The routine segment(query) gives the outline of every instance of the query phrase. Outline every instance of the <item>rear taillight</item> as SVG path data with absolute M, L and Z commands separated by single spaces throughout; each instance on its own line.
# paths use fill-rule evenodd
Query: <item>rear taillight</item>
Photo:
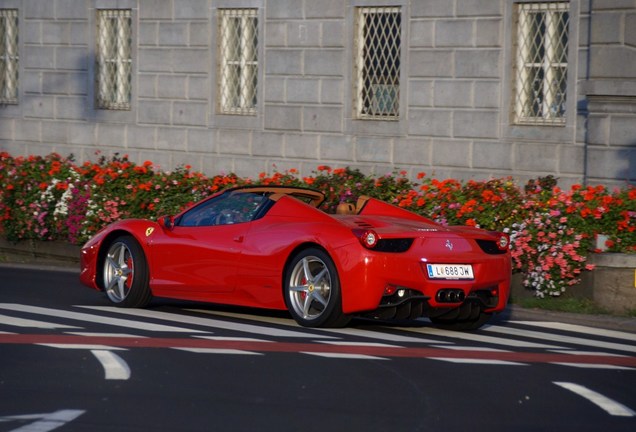
M 510 241 L 509 236 L 505 234 L 501 234 L 497 242 L 497 245 L 500 250 L 507 250 L 509 247 Z
M 354 230 L 354 234 L 358 237 L 360 242 L 365 248 L 372 249 L 377 245 L 379 238 L 376 232 L 372 230 Z

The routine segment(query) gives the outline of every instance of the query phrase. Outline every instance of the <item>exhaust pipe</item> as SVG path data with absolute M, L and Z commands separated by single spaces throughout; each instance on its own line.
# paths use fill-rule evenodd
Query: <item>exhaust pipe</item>
M 439 303 L 459 303 L 463 302 L 465 298 L 465 294 L 463 290 L 459 289 L 442 289 L 437 292 L 436 297 L 436 301 Z

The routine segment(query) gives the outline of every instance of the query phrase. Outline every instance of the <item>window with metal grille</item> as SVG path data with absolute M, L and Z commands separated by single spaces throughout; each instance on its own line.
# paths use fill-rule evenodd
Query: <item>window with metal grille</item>
M 396 119 L 399 115 L 400 83 L 401 29 L 401 11 L 399 7 L 361 7 L 356 9 L 354 50 L 355 54 L 354 76 L 354 103 L 357 118 L 388 119 Z
M 18 104 L 18 62 L 19 58 L 18 53 L 18 11 L 15 9 L 0 9 L 0 103 L 5 104 Z
M 257 50 L 258 46 L 257 9 L 219 9 L 219 36 L 218 40 L 219 58 L 219 107 L 221 112 L 225 114 L 252 115 L 256 113 L 257 95 L 258 55 Z
M 568 52 L 569 4 L 564 2 L 553 3 L 525 3 L 516 5 L 516 27 L 513 104 L 514 110 L 514 122 L 518 124 L 564 124 L 566 111 Z
M 132 71 L 131 48 L 132 44 L 131 17 L 131 9 L 117 9 L 113 10 L 97 10 L 97 43 L 96 68 L 97 106 L 102 109 L 123 110 L 129 110 L 131 106 Z

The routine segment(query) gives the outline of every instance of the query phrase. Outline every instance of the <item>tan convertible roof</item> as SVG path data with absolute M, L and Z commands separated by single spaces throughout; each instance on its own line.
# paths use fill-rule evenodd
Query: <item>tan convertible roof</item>
M 242 193 L 246 192 L 253 193 L 270 193 L 269 198 L 275 201 L 284 196 L 291 196 L 301 200 L 310 204 L 314 207 L 317 207 L 324 201 L 325 197 L 323 193 L 316 190 L 299 187 L 277 186 L 273 186 L 246 186 L 238 187 L 232 190 L 233 193 Z

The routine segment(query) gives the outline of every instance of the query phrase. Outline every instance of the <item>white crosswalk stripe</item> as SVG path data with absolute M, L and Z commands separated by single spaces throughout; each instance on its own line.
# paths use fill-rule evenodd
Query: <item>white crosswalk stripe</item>
M 582 364 L 583 363 L 567 362 L 553 362 L 552 364 L 571 367 L 591 369 L 597 369 L 620 370 L 633 370 L 633 368 L 625 367 L 621 366 L 604 364 L 586 363 Z
M 450 345 L 432 345 L 432 347 L 452 350 L 459 351 L 472 351 L 495 352 L 511 352 L 510 350 L 506 350 L 487 347 L 462 346 Z
M 581 355 L 594 355 L 598 356 L 621 357 L 627 357 L 629 356 L 614 353 L 610 353 L 594 351 L 585 351 L 575 350 L 577 351 L 569 350 L 548 350 L 548 351 L 562 354 Z
M 197 338 L 219 341 L 245 342 L 272 342 L 271 340 L 259 339 L 255 338 L 237 337 L 232 337 L 212 336 L 194 336 Z
M 562 330 L 570 332 L 582 333 L 589 336 L 590 335 L 606 337 L 610 337 L 616 339 L 622 339 L 636 342 L 636 334 L 618 331 L 579 325 L 565 323 L 538 321 L 509 321 L 508 323 L 512 325 L 521 325 L 538 327 L 550 330 Z
M 325 352 L 301 352 L 301 354 L 305 354 L 315 356 L 326 358 L 339 359 L 362 360 L 389 360 L 388 358 L 376 356 L 360 354 L 337 353 Z
M 84 321 L 90 323 L 97 323 L 149 331 L 158 332 L 200 333 L 207 333 L 199 330 L 156 324 L 147 323 L 136 321 L 105 317 L 93 314 L 80 313 L 76 312 L 46 308 L 34 306 L 15 304 L 0 303 L 0 309 L 44 315 L 66 319 Z
M 204 354 L 219 354 L 242 355 L 264 355 L 261 353 L 255 352 L 242 350 L 230 349 L 208 348 L 187 348 L 177 347 L 173 349 L 195 353 Z
M 438 357 L 430 357 L 431 359 L 453 363 L 464 364 L 472 364 L 495 365 L 520 366 L 527 366 L 527 364 L 525 363 L 516 362 L 500 360 L 478 359 L 451 358 Z
M 92 350 L 126 350 L 126 348 L 115 347 L 98 344 L 80 344 L 58 343 L 38 343 L 35 345 L 45 346 L 54 348 L 65 349 Z
M 478 334 L 476 333 L 467 333 L 431 328 L 408 328 L 402 327 L 401 330 L 416 333 L 427 335 L 443 337 L 443 338 L 464 340 L 483 343 L 506 346 L 512 348 L 529 348 L 552 349 L 563 349 L 564 347 L 555 345 L 543 344 L 508 338 L 501 338 Z
M 0 324 L 4 325 L 28 328 L 55 329 L 57 328 L 62 329 L 74 329 L 81 328 L 73 326 L 54 323 L 29 319 L 14 317 L 9 316 L 0 314 Z
M 366 330 L 355 328 L 345 328 L 341 329 L 323 329 L 323 331 L 343 336 L 353 336 L 374 339 L 378 339 L 395 343 L 422 343 L 426 344 L 430 343 L 443 344 L 449 344 L 453 342 L 442 341 L 433 339 L 400 335 L 377 331 Z
M 254 325 L 227 322 L 215 319 L 205 318 L 155 311 L 144 309 L 124 309 L 113 307 L 78 306 L 78 307 L 101 311 L 131 315 L 138 317 L 160 319 L 166 321 L 176 322 L 184 324 L 194 325 L 219 329 L 223 329 L 246 332 L 254 334 L 259 334 L 268 336 L 289 337 L 300 337 L 305 338 L 309 336 L 307 332 L 301 332 L 275 329 Z M 329 336 L 316 335 L 311 337 L 324 338 Z
M 397 345 L 378 343 L 360 342 L 340 341 L 319 341 L 320 343 L 334 345 L 347 346 L 370 347 L 398 348 L 404 348 Z
M 574 337 L 565 335 L 519 329 L 517 328 L 498 326 L 485 326 L 482 330 L 500 334 L 511 335 L 517 337 L 524 337 L 551 341 L 597 348 L 616 350 L 636 353 L 636 345 L 630 345 L 604 341 L 587 338 Z
M 331 329 L 323 328 L 318 331 L 335 335 L 360 337 L 374 339 L 378 339 L 395 343 L 432 343 L 443 344 L 448 342 L 418 337 L 414 337 L 370 330 L 366 330 L 358 328 L 343 328 Z M 262 317 L 249 317 L 249 319 L 260 323 L 271 324 L 282 326 L 286 326 L 298 328 L 299 326 L 291 319 L 285 319 L 269 317 Z M 213 312 L 214 315 L 243 319 L 248 317 L 242 314 L 223 312 Z M 212 313 L 208 311 L 206 313 Z
M 41 329 L 52 331 L 58 330 L 68 335 L 90 338 L 149 338 L 148 333 L 180 333 L 195 338 L 221 342 L 276 343 L 278 339 L 303 339 L 307 343 L 320 343 L 345 348 L 336 350 L 299 351 L 312 355 L 334 358 L 385 358 L 380 355 L 355 354 L 356 348 L 363 348 L 396 349 L 418 347 L 459 352 L 507 353 L 527 350 L 559 355 L 572 356 L 572 361 L 552 361 L 560 366 L 633 370 L 617 360 L 604 363 L 603 358 L 631 357 L 625 354 L 636 353 L 636 334 L 563 323 L 534 321 L 511 321 L 503 325 L 488 325 L 475 332 L 457 332 L 435 328 L 425 320 L 413 326 L 385 326 L 381 323 L 361 321 L 351 327 L 335 329 L 309 329 L 298 326 L 292 319 L 230 312 L 193 309 L 171 312 L 149 309 L 126 309 L 107 306 L 70 306 L 86 312 L 9 303 L 0 303 L 0 310 L 11 311 L 13 316 L 0 314 L 0 334 L 11 335 L 11 327 Z M 435 353 L 428 357 L 447 362 L 510 365 L 526 364 L 522 362 L 475 358 L 461 358 L 455 354 L 446 356 Z M 194 346 L 174 348 L 194 353 L 252 355 L 252 350 L 232 346 L 215 348 Z M 95 351 L 110 351 L 120 349 L 99 343 L 55 343 L 39 344 L 51 347 L 71 349 L 87 349 Z M 127 328 L 126 332 L 95 331 L 94 324 Z M 598 356 L 598 363 L 592 360 L 576 361 L 577 356 Z M 126 315 L 127 320 L 112 315 Z M 44 319 L 33 320 L 33 314 Z M 78 325 L 69 325 L 66 320 Z
M 121 338 L 146 338 L 146 336 L 137 335 L 126 333 L 122 333 L 90 332 L 64 332 L 67 334 L 88 337 L 98 337 Z

